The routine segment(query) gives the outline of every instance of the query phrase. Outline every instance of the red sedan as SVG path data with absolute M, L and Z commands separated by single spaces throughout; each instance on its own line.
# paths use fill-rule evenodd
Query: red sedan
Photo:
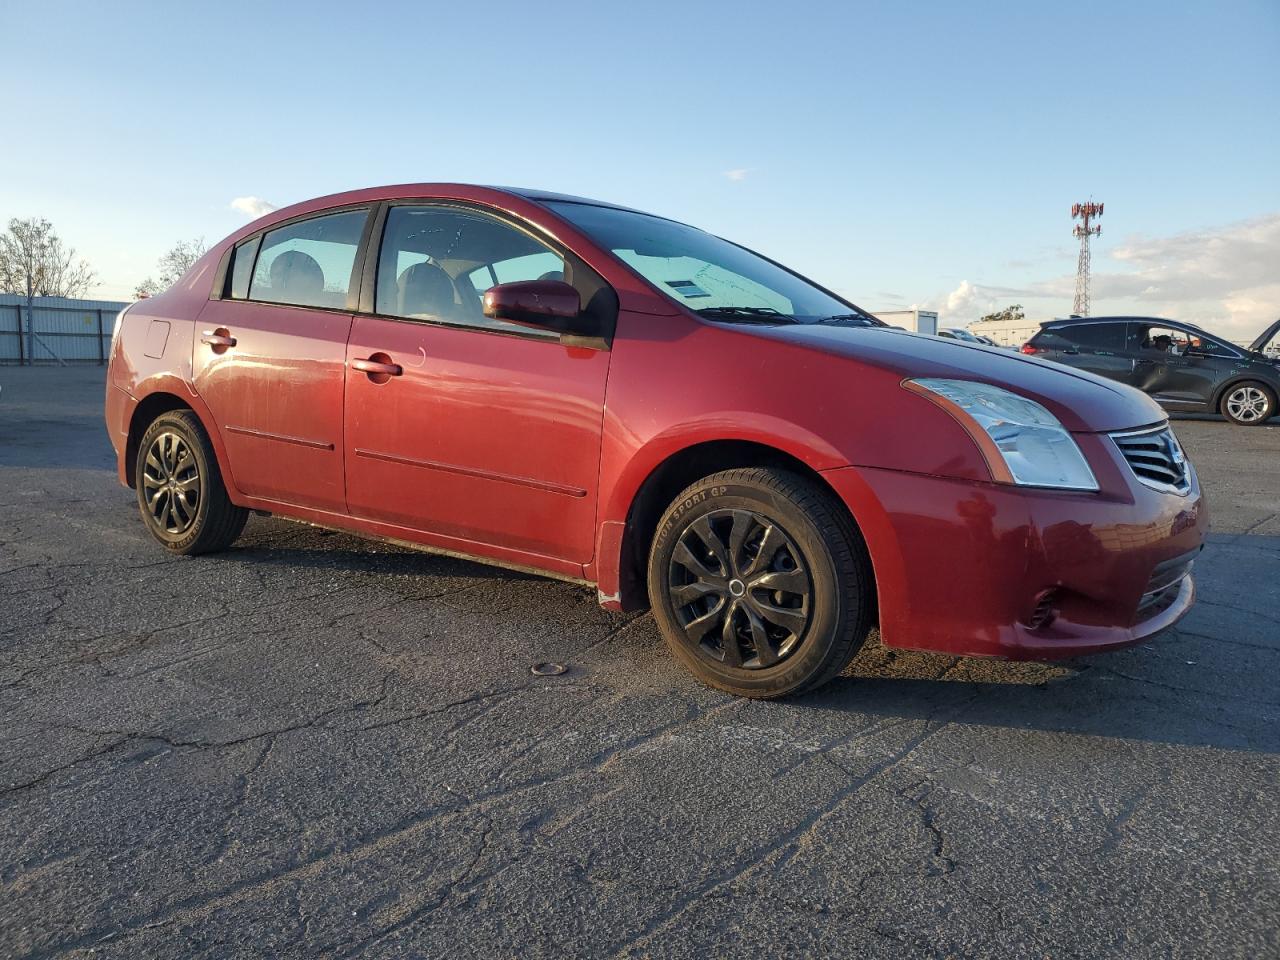
M 253 510 L 594 585 L 609 610 L 651 609 L 672 651 L 702 681 L 745 696 L 780 696 L 836 677 L 877 623 L 885 645 L 964 654 L 1053 659 L 1137 643 L 1180 619 L 1194 602 L 1191 567 L 1208 525 L 1198 482 L 1159 406 L 1137 390 L 1025 356 L 893 330 L 834 293 L 747 249 L 668 219 L 580 198 L 477 186 L 426 184 L 361 190 L 302 203 L 261 218 L 216 245 L 169 291 L 129 307 L 116 324 L 105 412 L 122 482 L 135 489 L 144 525 L 167 550 L 188 555 L 226 548 Z

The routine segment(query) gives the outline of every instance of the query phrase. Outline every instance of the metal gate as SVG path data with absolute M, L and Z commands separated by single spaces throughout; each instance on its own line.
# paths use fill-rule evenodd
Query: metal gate
M 46 297 L 34 299 L 32 311 L 34 337 L 28 337 L 26 299 L 15 295 L 0 295 L 0 364 L 62 365 L 91 363 L 104 364 L 109 354 L 110 342 L 116 314 L 127 306 L 125 302 L 82 300 Z

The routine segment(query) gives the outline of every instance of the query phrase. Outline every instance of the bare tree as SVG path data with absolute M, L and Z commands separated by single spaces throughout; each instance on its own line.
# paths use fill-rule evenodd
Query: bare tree
M 188 241 L 179 241 L 161 257 L 157 264 L 159 274 L 158 279 L 149 277 L 137 286 L 137 294 L 140 298 L 152 296 L 165 290 L 183 276 L 207 250 L 203 237 Z
M 79 297 L 84 295 L 96 279 L 95 273 L 84 260 L 77 259 L 74 249 L 65 246 L 48 220 L 36 218 L 24 220 L 14 218 L 9 221 L 7 233 L 0 234 L 0 292 L 11 292 L 26 296 L 28 359 L 34 356 L 33 300 L 37 296 Z

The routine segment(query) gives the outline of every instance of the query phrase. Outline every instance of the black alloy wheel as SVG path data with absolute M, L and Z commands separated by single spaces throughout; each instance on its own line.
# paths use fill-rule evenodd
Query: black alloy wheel
M 171 552 L 185 555 L 212 552 L 224 549 L 238 537 L 247 520 L 249 511 L 230 502 L 211 442 L 198 417 L 191 410 L 175 410 L 159 415 L 138 440 L 135 464 L 135 486 L 139 510 L 145 525 L 152 536 Z
M 812 608 L 812 584 L 803 563 L 803 555 L 781 525 L 748 509 L 725 509 L 702 515 L 681 534 L 669 564 L 670 596 L 686 638 L 705 655 L 727 666 L 748 669 L 769 668 L 790 655 L 803 640 Z
M 775 466 L 729 469 L 703 478 L 679 493 L 659 520 L 648 555 L 648 592 L 655 619 L 673 656 L 705 684 L 743 696 L 773 698 L 812 689 L 837 676 L 864 642 L 874 621 L 875 587 L 867 548 L 847 508 L 822 481 Z

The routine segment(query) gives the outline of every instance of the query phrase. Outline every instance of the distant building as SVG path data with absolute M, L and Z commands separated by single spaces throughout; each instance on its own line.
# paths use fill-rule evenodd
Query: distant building
M 1019 347 L 1039 331 L 1042 322 L 1025 318 L 1020 320 L 981 320 L 968 324 L 967 329 L 974 334 L 988 337 L 1003 346 Z
M 936 334 L 938 327 L 938 314 L 933 311 L 921 310 L 912 308 L 873 312 L 873 316 L 891 326 L 895 326 L 909 331 L 927 334 Z

